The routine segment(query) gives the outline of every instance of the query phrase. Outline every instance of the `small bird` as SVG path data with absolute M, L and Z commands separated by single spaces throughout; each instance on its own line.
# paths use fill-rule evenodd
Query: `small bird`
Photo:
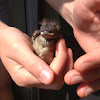
M 36 52 L 36 56 L 37 55 L 42 59 L 48 64 L 50 64 L 52 61 L 55 55 L 56 45 L 57 41 L 63 36 L 59 33 L 60 27 L 59 22 L 54 20 L 44 19 L 43 20 L 40 24 L 41 25 L 39 30 L 35 30 L 32 37 L 32 43 L 34 51 L 35 54 Z

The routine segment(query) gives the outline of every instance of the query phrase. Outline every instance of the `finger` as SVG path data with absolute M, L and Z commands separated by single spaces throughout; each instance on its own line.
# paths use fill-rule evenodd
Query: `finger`
M 32 50 L 30 49 L 29 45 L 28 45 L 25 43 L 15 43 L 13 49 L 14 52 L 15 50 L 16 55 L 10 55 L 9 58 L 15 61 L 21 65 L 28 71 L 42 82 L 45 84 L 49 84 L 52 83 L 52 82 L 54 78 L 54 74 L 50 67 L 42 60 L 34 54 Z
M 63 78 L 64 80 L 64 76 L 63 73 L 65 66 L 66 68 L 67 56 L 68 58 L 68 53 L 65 43 L 64 39 L 60 39 L 57 43 L 56 48 L 56 53 L 55 57 L 51 63 L 50 66 L 51 67 L 55 74 L 55 78 L 53 84 L 52 83 L 51 87 L 55 87 L 57 90 L 61 88 L 63 86 L 64 82 Z
M 74 66 L 73 56 L 72 51 L 69 47 L 68 52 L 68 58 L 66 66 L 63 73 L 64 73 L 64 79 L 65 83 L 69 84 L 70 85 L 71 85 L 70 82 L 71 75 L 69 75 L 69 72 L 72 72 L 69 70 L 72 70 Z M 69 78 L 69 76 L 70 76 L 70 77 Z
M 100 0 L 82 0 L 82 3 L 88 8 L 94 12 L 94 11 L 99 10 L 100 10 Z
M 60 89 L 63 85 L 61 81 L 60 79 L 60 82 L 56 83 L 58 82 L 56 81 L 49 85 L 44 85 L 46 84 L 41 83 L 41 81 L 39 80 L 30 73 L 21 65 L 11 59 L 7 58 L 2 58 L 3 62 L 5 65 L 7 69 L 7 70 L 15 83 L 19 86 L 24 87 L 36 87 L 46 89 L 51 89 L 56 90 Z
M 69 47 L 68 50 L 68 56 L 67 63 L 66 68 L 67 66 L 67 71 L 73 69 L 74 67 L 73 54 L 71 49 Z
M 99 68 L 100 66 L 100 48 L 97 48 L 93 50 L 93 51 L 86 54 L 82 56 L 78 59 L 76 61 L 74 65 L 74 67 L 77 71 L 82 72 L 84 72 L 91 69 Z
M 60 39 L 57 44 L 56 50 L 56 54 L 54 59 L 50 65 L 51 69 L 52 68 L 56 75 L 57 75 L 61 74 L 65 66 L 67 61 L 67 57 L 68 55 L 67 50 L 64 39 Z
M 33 84 L 31 85 L 35 85 L 36 82 L 37 84 L 38 79 L 36 78 L 24 68 L 24 67 L 13 60 L 5 57 L 3 57 L 2 60 L 4 64 L 5 65 L 7 70 L 16 84 L 19 86 L 27 86 Z
M 89 82 L 97 79 L 100 78 L 100 68 L 98 69 L 97 67 L 96 69 L 85 71 L 87 72 L 81 73 L 78 72 L 74 69 L 68 72 L 65 76 L 65 83 L 69 85 L 77 84 L 78 83 Z
M 100 78 L 91 82 L 84 83 L 78 86 L 80 87 L 77 88 L 77 92 L 78 96 L 83 97 L 85 97 L 92 93 L 96 92 L 96 91 L 100 90 Z
M 80 74 L 80 73 L 73 69 L 73 70 L 68 71 L 65 76 L 64 79 L 66 84 L 71 85 L 83 82 L 84 81 Z
M 100 78 L 100 68 L 93 68 L 95 69 L 91 69 L 82 73 L 80 73 L 80 77 L 82 77 L 83 81 L 83 82 L 87 82 L 95 80 L 99 78 Z
M 11 59 L 7 58 L 3 57 L 5 58 L 2 58 L 3 62 L 6 67 L 6 68 L 14 82 L 19 86 L 24 87 L 36 87 L 46 89 L 54 89 L 52 86 L 52 85 L 47 86 L 49 85 L 44 85 L 43 82 L 42 84 L 40 80 L 39 80 L 30 73 L 21 65 Z

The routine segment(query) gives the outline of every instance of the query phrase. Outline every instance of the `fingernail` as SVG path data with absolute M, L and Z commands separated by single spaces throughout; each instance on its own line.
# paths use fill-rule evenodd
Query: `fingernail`
M 85 70 L 88 70 L 92 65 L 92 63 L 91 62 L 87 62 L 83 64 L 81 70 L 81 72 Z
M 93 89 L 88 87 L 87 87 L 85 91 L 85 97 L 92 93 L 93 91 Z
M 69 58 L 68 59 L 70 60 L 70 64 L 69 67 L 70 65 L 69 70 L 70 70 L 74 68 L 74 66 L 73 55 L 72 51 L 69 47 L 68 50 Z
M 65 40 L 63 38 L 62 45 L 65 50 L 66 48 Z
M 79 76 L 73 76 L 71 82 L 72 85 L 75 84 L 82 82 L 84 80 Z
M 57 53 L 61 48 L 61 47 L 65 49 L 63 50 L 66 50 L 66 46 L 65 41 L 64 39 L 60 39 L 59 41 L 58 39 L 58 44 L 56 48 Z
M 68 51 L 70 58 L 74 55 L 72 55 L 72 50 L 69 48 L 68 47 Z
M 51 72 L 46 69 L 43 69 L 41 72 L 40 76 L 40 80 L 45 84 L 49 84 L 48 83 L 51 77 Z

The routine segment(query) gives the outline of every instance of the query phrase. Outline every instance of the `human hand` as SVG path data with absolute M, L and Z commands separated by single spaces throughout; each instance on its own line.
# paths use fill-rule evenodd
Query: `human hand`
M 80 97 L 84 97 L 99 90 L 100 90 L 100 56 L 100 0 L 75 0 L 77 1 L 73 2 L 73 6 L 72 21 L 73 25 L 74 35 L 80 45 L 86 53 L 86 54 L 77 59 L 74 65 L 74 69 L 68 72 L 65 76 L 65 82 L 70 85 L 76 84 L 78 83 L 82 83 L 77 89 L 77 93 Z
M 48 89 L 60 89 L 63 84 L 63 83 L 62 79 L 64 75 L 61 73 L 68 71 L 70 65 L 71 67 L 72 65 L 72 53 L 70 49 L 67 51 L 64 40 L 62 39 L 58 41 L 56 49 L 56 55 L 54 59 L 50 65 L 50 67 L 42 60 L 33 53 L 33 49 L 30 42 L 30 38 L 19 30 L 15 28 L 6 26 L 6 28 L 4 28 L 0 29 L 0 56 L 2 61 L 10 75 L 17 85 L 27 87 L 36 87 Z M 67 64 L 65 63 L 68 62 Z M 9 33 L 9 37 L 8 35 Z M 69 59 L 71 60 L 68 60 Z

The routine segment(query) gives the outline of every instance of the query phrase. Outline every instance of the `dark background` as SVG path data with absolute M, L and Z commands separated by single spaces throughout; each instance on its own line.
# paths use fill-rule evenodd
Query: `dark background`
M 71 48 L 72 48 L 73 52 L 74 61 L 80 56 L 84 53 L 81 48 L 80 48 L 73 35 L 73 31 L 71 27 L 55 12 L 44 0 L 9 0 L 9 25 L 12 26 L 19 28 L 21 30 L 27 34 L 31 37 L 34 30 L 37 29 L 38 29 L 38 24 L 43 18 L 47 18 L 49 19 L 53 18 L 59 20 L 59 21 L 61 25 L 61 32 L 63 35 L 66 41 L 67 46 Z M 100 100 L 99 93 L 96 93 L 89 96 L 85 98 L 79 98 L 76 93 L 76 89 L 78 85 L 68 86 L 65 83 L 61 90 L 56 91 L 54 90 L 47 90 L 35 88 L 24 88 L 18 87 L 12 80 L 12 87 L 15 99 L 16 100 Z

